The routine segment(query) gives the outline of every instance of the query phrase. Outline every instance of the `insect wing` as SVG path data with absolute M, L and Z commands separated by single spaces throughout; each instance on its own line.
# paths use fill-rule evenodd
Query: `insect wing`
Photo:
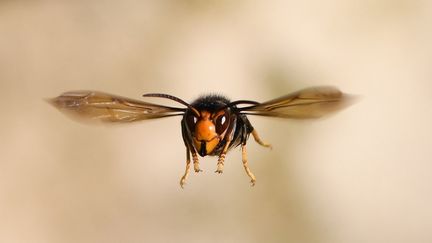
M 338 90 L 337 88 L 329 86 L 322 86 L 320 87 L 313 87 L 304 89 L 266 102 L 251 106 L 241 108 L 242 113 L 250 115 L 254 115 L 269 116 L 287 118 L 303 119 L 312 118 L 318 118 L 346 107 L 352 103 L 353 97 L 345 94 Z
M 73 117 L 96 121 L 120 123 L 132 122 L 142 120 L 158 118 L 170 116 L 182 115 L 186 109 L 164 106 L 150 103 L 131 99 L 106 93 L 95 91 L 70 91 L 47 101 L 60 110 Z

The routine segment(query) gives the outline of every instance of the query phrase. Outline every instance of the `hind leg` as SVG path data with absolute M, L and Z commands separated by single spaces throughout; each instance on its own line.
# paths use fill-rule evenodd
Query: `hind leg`
M 266 143 L 262 141 L 257 132 L 255 129 L 253 129 L 252 134 L 254 138 L 255 141 L 262 146 L 272 149 L 272 148 L 271 144 Z

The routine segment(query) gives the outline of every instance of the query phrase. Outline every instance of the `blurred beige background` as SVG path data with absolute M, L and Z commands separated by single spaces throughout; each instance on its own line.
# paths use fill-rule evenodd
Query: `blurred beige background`
M 432 1 L 404 0 L 328 1 L 228 0 L 66 1 L 18 1 L 0 1 L 0 188 L 0 242 L 306 242 L 335 243 L 432 242 L 432 154 L 431 149 L 432 125 Z M 203 173 L 191 176 L 184 191 L 177 185 L 184 170 L 185 157 L 179 118 L 162 119 L 122 126 L 91 126 L 72 121 L 45 103 L 43 98 L 56 96 L 64 91 L 78 89 L 94 89 L 136 98 L 147 92 L 162 92 L 172 94 L 190 101 L 202 94 L 214 92 L 225 94 L 233 99 L 252 99 L 263 101 L 312 85 L 334 85 L 349 93 L 363 95 L 361 102 L 327 119 L 303 122 L 257 117 L 250 118 L 263 139 L 272 143 L 274 148 L 271 152 L 249 141 L 250 166 L 257 176 L 257 185 L 251 189 L 242 167 L 239 149 L 228 154 L 224 175 L 215 175 L 216 158 L 201 158 Z

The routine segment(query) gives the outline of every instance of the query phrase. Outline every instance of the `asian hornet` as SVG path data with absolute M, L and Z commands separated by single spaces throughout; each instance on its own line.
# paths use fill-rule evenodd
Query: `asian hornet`
M 190 171 L 191 155 L 195 172 L 201 172 L 198 156 L 218 156 L 216 173 L 222 173 L 227 152 L 234 147 L 241 146 L 243 167 L 251 180 L 251 186 L 255 185 L 256 178 L 249 168 L 246 150 L 246 143 L 251 133 L 257 143 L 265 147 L 271 147 L 270 145 L 262 141 L 248 119 L 247 115 L 253 115 L 297 119 L 318 118 L 322 116 L 341 109 L 352 103 L 350 96 L 343 93 L 336 88 L 329 86 L 307 88 L 263 103 L 249 100 L 243 100 L 231 101 L 224 96 L 216 95 L 203 96 L 192 102 L 188 103 L 172 95 L 156 93 L 145 94 L 144 97 L 156 97 L 169 99 L 184 105 L 183 108 L 160 105 L 96 91 L 76 91 L 66 92 L 55 98 L 49 100 L 50 103 L 60 110 L 78 117 L 112 123 L 126 123 L 150 119 L 174 116 L 182 116 L 181 125 L 182 136 L 186 149 L 186 168 L 179 185 L 183 188 Z

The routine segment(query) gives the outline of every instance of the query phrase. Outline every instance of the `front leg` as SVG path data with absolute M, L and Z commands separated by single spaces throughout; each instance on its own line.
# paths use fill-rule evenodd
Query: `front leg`
M 202 172 L 201 168 L 200 170 L 198 155 L 195 151 L 192 151 L 192 155 L 194 167 L 194 171 L 197 172 L 195 173 Z
M 223 173 L 224 162 L 229 146 L 231 142 L 231 140 L 227 140 L 227 141 L 218 159 L 217 167 L 217 171 L 216 169 L 215 173 L 219 173 L 219 174 Z
M 180 181 L 180 185 L 183 189 L 184 188 L 184 184 L 186 183 L 187 178 L 189 174 L 190 168 L 190 152 L 188 148 L 186 146 L 186 165 L 185 172 Z

